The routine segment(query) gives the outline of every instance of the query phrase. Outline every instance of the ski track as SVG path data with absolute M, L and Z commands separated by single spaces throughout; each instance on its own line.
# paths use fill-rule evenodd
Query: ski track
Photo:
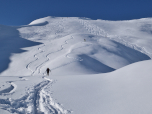
M 26 81 L 29 79 L 23 77 L 18 77 L 21 79 L 19 80 Z
M 31 76 L 32 75 L 36 72 L 34 71 L 30 68 L 30 65 L 39 59 L 37 56 L 39 54 L 43 53 L 45 51 L 41 51 L 37 53 L 34 55 L 34 58 L 37 58 L 35 60 L 30 62 L 26 67 L 26 68 L 32 72 Z M 44 45 L 38 48 L 39 51 L 40 49 L 41 48 L 45 46 L 45 45 L 44 43 Z
M 70 58 L 68 59 L 73 59 L 74 61 L 69 62 L 60 66 L 53 68 L 50 70 L 54 70 L 65 66 L 70 64 L 74 62 L 81 61 L 83 61 L 83 59 L 79 57 L 79 58 L 70 57 L 69 54 L 73 53 L 72 52 L 71 49 L 68 53 L 68 54 L 67 53 L 65 57 Z M 48 58 L 47 61 L 46 61 L 39 66 L 39 73 L 41 73 L 41 69 L 45 63 L 46 63 L 50 60 L 49 55 L 63 50 L 65 48 L 63 46 L 69 43 L 66 41 L 74 39 L 74 38 L 72 35 L 71 38 L 67 40 L 65 40 L 65 43 L 61 45 L 61 49 L 57 51 L 53 52 L 52 52 L 48 54 L 47 55 L 46 57 Z M 92 43 L 89 44 L 88 42 L 88 45 L 83 46 L 76 48 L 72 49 L 74 50 L 78 49 L 89 46 L 90 45 L 92 45 Z M 83 43 L 87 43 L 85 42 L 80 42 Z M 42 74 L 45 75 L 45 73 Z
M 18 99 L 6 98 L 8 99 L 0 99 L 0 109 L 6 110 L 10 112 L 10 113 L 25 114 L 67 114 L 73 112 L 69 110 L 65 110 L 60 104 L 61 103 L 56 103 L 51 96 L 52 92 L 51 94 L 50 88 L 55 81 L 52 80 L 44 76 L 42 77 L 44 81 L 34 86 L 29 87 L 26 91 L 27 91 L 25 95 L 22 97 Z M 48 60 L 39 65 L 33 71 L 30 67 L 31 65 L 39 59 L 39 58 L 37 55 L 41 54 L 46 51 L 42 50 L 41 50 L 41 48 L 46 46 L 46 44 L 45 44 L 37 49 L 42 51 L 39 52 L 34 55 L 35 60 L 30 62 L 26 67 L 26 68 L 32 72 L 31 76 L 33 76 L 40 66 L 49 61 L 49 55 L 53 53 L 53 52 L 47 54 L 46 57 Z M 10 81 L 8 82 L 11 86 L 1 91 L 0 90 L 0 95 L 9 95 L 14 93 L 17 88 L 17 85 L 13 82 L 15 81 Z M 67 40 L 66 40 L 64 44 L 61 45 L 61 49 L 55 52 L 57 52 L 63 50 L 63 45 L 67 44 L 69 39 Z M 22 77 L 18 77 L 21 79 L 16 81 L 25 81 L 29 79 L 27 79 Z M 57 34 L 62 31 L 58 30 L 55 34 L 58 35 Z M 61 28 L 61 25 L 57 25 L 60 26 Z M 62 29 L 64 29 L 63 27 Z M 55 36 L 57 37 L 59 36 Z
M 44 114 L 64 114 L 71 113 L 71 111 L 67 110 L 65 110 L 61 107 L 59 103 L 55 103 L 53 99 L 49 93 L 44 90 L 47 89 L 50 84 L 51 86 L 53 82 L 54 81 L 45 77 L 42 77 L 47 81 L 43 81 L 37 85 L 32 88 L 32 87 L 28 89 L 27 95 L 26 95 L 20 99 L 14 100 L 13 104 L 14 103 L 17 101 L 19 101 L 16 105 L 19 107 L 13 107 L 10 102 L 12 102 L 12 100 L 10 99 L 2 100 L 6 103 L 3 103 L 8 106 L 6 107 L 3 107 L 4 110 L 7 110 L 12 113 L 12 112 L 19 113 L 25 113 Z M 42 63 L 36 67 L 34 71 L 30 68 L 31 65 L 38 60 L 39 60 L 38 54 L 41 54 L 46 51 L 43 50 L 39 52 L 34 55 L 35 60 L 30 62 L 30 63 L 25 67 L 33 73 L 31 75 L 32 77 L 39 68 L 39 73 L 42 66 L 43 65 L 50 60 L 49 55 L 59 51 L 63 50 L 63 45 L 67 44 L 68 43 L 67 41 L 71 39 L 67 39 L 64 44 L 61 45 L 61 49 L 57 51 L 49 53 L 46 56 L 47 60 Z M 22 103 L 26 106 L 22 107 L 19 105 L 17 104 L 24 100 L 26 102 Z M 56 35 L 62 31 L 63 30 L 57 30 L 55 34 L 57 34 Z M 44 44 L 44 45 L 38 48 L 38 50 L 41 50 L 41 48 L 46 46 L 46 44 Z M 63 27 L 59 29 L 65 29 L 62 25 L 59 24 L 58 27 Z M 13 92 L 13 91 L 14 90 L 10 91 Z M 59 23 L 61 22 L 57 22 Z M 56 37 L 58 37 L 57 35 Z M 32 104 L 33 102 L 33 106 Z M 13 86 L 13 83 L 12 84 Z
M 42 112 L 45 114 L 51 114 L 49 113 L 54 114 L 64 114 L 71 113 L 71 112 L 70 110 L 66 110 L 62 108 L 60 104 L 55 102 L 51 96 L 50 93 L 49 93 L 44 89 L 46 89 L 51 86 L 47 86 L 51 84 L 52 86 L 53 81 L 45 77 L 44 76 L 45 81 L 46 79 L 48 83 L 40 89 L 39 94 L 38 93 L 39 97 L 38 98 L 40 99 L 36 101 L 39 101 L 39 110 L 37 111 Z
M 41 70 L 42 66 L 50 60 L 49 55 L 51 55 L 52 54 L 60 51 L 63 50 L 63 46 L 64 45 L 68 43 L 66 42 L 70 39 L 66 40 L 64 44 L 63 45 L 61 45 L 61 49 L 57 50 L 58 51 L 51 52 L 47 54 L 46 55 L 47 60 L 42 63 L 36 67 L 36 70 L 38 70 L 38 73 L 41 74 Z M 66 29 L 61 25 L 60 24 L 58 25 L 63 27 L 62 29 L 64 29 L 62 30 Z M 57 31 L 55 34 L 57 35 Z M 62 20 L 62 22 L 63 22 L 63 21 Z M 58 31 L 58 33 L 59 33 L 59 32 Z M 43 74 L 44 76 L 44 73 Z
M 65 43 L 61 45 L 61 49 L 58 50 L 47 54 L 46 56 L 47 60 L 39 66 L 39 71 L 38 69 L 39 72 L 37 73 L 41 73 L 41 69 L 44 65 L 46 63 L 50 60 L 49 55 L 54 54 L 52 53 L 56 53 L 63 50 L 65 48 L 63 46 L 69 43 L 66 41 L 71 40 L 73 39 L 72 35 L 71 38 L 66 40 L 65 39 Z M 53 70 L 55 69 L 50 69 Z M 43 74 L 44 76 L 44 73 Z
M 66 110 L 62 107 L 60 103 L 56 103 L 51 96 L 51 94 L 53 94 L 50 90 L 51 86 L 56 82 L 51 79 L 47 78 L 44 76 L 42 76 L 43 81 L 38 84 L 34 86 L 29 87 L 26 91 L 26 94 L 22 97 L 18 99 L 6 98 L 8 99 L 0 99 L 0 109 L 6 110 L 10 112 L 10 113 L 25 114 L 65 114 L 72 113 L 72 111 L 70 110 Z M 102 29 L 97 26 L 92 24 L 86 20 L 78 19 L 75 20 L 79 22 L 88 30 L 89 33 L 100 36 L 105 37 L 120 43 L 128 47 L 132 48 L 145 54 L 152 58 L 152 53 L 148 52 L 144 47 L 140 47 L 140 46 L 136 44 L 130 43 L 121 38 L 120 36 L 108 37 L 109 35 Z M 47 53 L 46 56 L 47 60 L 46 60 L 40 64 L 33 70 L 30 68 L 32 64 L 38 60 L 39 60 L 38 54 L 43 54 L 45 51 L 40 48 L 47 46 L 46 45 L 48 44 L 43 44 L 43 46 L 39 47 L 38 46 L 38 51 L 40 51 L 33 56 L 36 59 L 27 64 L 26 68 L 31 71 L 31 76 L 33 76 L 38 70 L 38 74 L 42 74 L 41 72 L 41 68 L 50 60 L 49 56 L 54 53 L 56 53 L 63 50 L 64 49 L 64 45 L 68 44 L 68 41 L 74 39 L 74 38 L 72 35 L 70 39 L 65 40 L 64 44 L 61 45 L 61 49 L 58 50 L 53 52 Z M 4 95 L 4 96 L 13 94 L 16 90 L 17 89 L 17 85 L 14 83 L 15 81 L 8 81 L 7 83 L 11 85 L 9 87 L 5 89 L 0 91 L 0 95 Z M 76 48 L 69 50 L 69 52 L 64 56 L 70 59 L 72 59 L 74 60 L 70 62 L 52 69 L 50 70 L 53 70 L 59 68 L 77 61 L 83 61 L 83 59 L 82 58 L 78 58 L 70 57 L 70 55 L 72 52 L 74 50 L 89 46 L 90 45 L 92 45 L 91 43 L 89 44 L 87 41 L 88 44 L 87 45 Z M 57 22 L 57 25 L 54 25 L 58 27 L 58 28 L 55 33 L 56 37 L 60 36 L 61 35 L 57 35 L 65 29 L 65 28 L 61 23 L 65 22 L 64 21 L 64 19 L 61 21 Z M 27 79 L 22 77 L 18 77 L 21 79 L 16 81 L 24 81 L 29 80 Z M 80 42 L 83 43 L 85 42 Z
M 79 42 L 82 43 L 86 43 L 87 45 L 76 48 L 75 48 L 71 50 L 69 50 L 69 51 L 66 55 L 67 58 L 73 59 L 77 61 L 83 61 L 83 59 L 79 57 L 79 58 L 70 57 L 69 55 L 73 52 L 72 51 L 83 48 L 84 47 L 86 47 L 92 45 L 92 43 L 84 42 Z M 74 62 L 75 62 L 75 61 L 74 60 Z
M 42 53 L 46 51 L 42 50 L 39 54 L 38 52 L 35 56 L 34 54 L 34 57 L 36 57 L 36 60 L 32 62 L 32 63 L 37 61 L 39 59 L 36 55 L 37 55 Z M 37 66 L 34 71 L 33 71 L 31 75 L 34 75 L 35 71 L 36 72 L 38 68 L 38 66 Z M 46 46 L 46 44 L 42 45 L 44 46 L 38 48 L 38 50 L 41 50 L 41 48 Z
M 46 75 L 43 73 L 41 73 L 41 69 L 44 65 L 46 63 L 50 60 L 49 55 L 54 54 L 52 53 L 56 53 L 63 50 L 64 49 L 64 45 L 68 44 L 68 40 L 72 40 L 73 38 L 73 36 L 71 36 L 71 38 L 67 40 L 65 40 L 65 43 L 61 45 L 61 49 L 58 50 L 47 54 L 46 57 L 48 59 L 36 67 L 36 70 L 31 74 L 34 74 L 38 69 L 38 74 L 41 74 Z M 59 23 L 58 24 L 60 25 L 57 25 L 61 27 L 59 28 L 62 29 L 61 31 L 65 29 L 65 27 Z M 61 30 L 56 30 L 58 31 L 55 33 L 57 35 L 60 31 Z M 38 61 L 38 58 L 34 61 L 33 61 L 34 63 L 37 59 Z M 50 69 L 52 70 L 56 69 L 56 68 L 52 68 L 54 69 Z M 71 62 L 69 63 L 66 64 L 66 65 L 71 63 L 73 63 Z M 60 66 L 58 67 L 57 68 L 62 67 Z M 60 21 L 63 22 L 65 21 Z M 40 48 L 39 47 L 39 49 L 40 49 Z M 44 53 L 44 50 L 43 51 Z M 69 58 L 70 58 L 70 57 L 69 56 Z M 74 62 L 75 62 L 75 61 L 74 60 Z M 64 66 L 65 66 L 65 65 L 64 65 Z
M 7 88 L 1 91 L 0 90 L 0 95 L 5 95 L 3 96 L 13 94 L 17 88 L 17 85 L 14 83 L 10 81 L 11 82 L 6 82 L 11 85 L 10 86 L 10 87 Z
M 13 94 L 13 92 L 14 94 L 17 88 L 17 84 L 16 86 L 15 82 L 20 81 L 27 81 L 28 79 L 27 78 L 19 77 L 19 80 L 11 81 L 7 81 L 6 83 L 10 85 L 9 87 L 0 91 L 0 95 L 4 95 L 4 96 Z
M 64 49 L 64 45 L 68 44 L 68 40 L 71 40 L 75 38 L 72 36 L 71 37 L 71 38 L 67 40 L 65 40 L 65 43 L 61 45 L 61 49 L 58 50 L 47 54 L 46 57 L 48 59 L 36 67 L 36 70 L 31 74 L 33 74 L 37 71 L 38 71 L 38 75 L 39 74 L 45 75 L 45 73 L 41 73 L 41 68 L 50 60 L 49 56 L 54 53 L 56 53 L 63 50 Z M 69 56 L 70 53 L 71 55 L 71 50 L 66 56 L 67 58 L 74 59 L 74 61 L 72 61 L 63 65 L 57 67 L 50 70 L 55 70 L 56 69 L 70 64 L 77 61 L 83 61 L 83 59 L 79 58 L 74 58 Z M 65 27 L 61 24 L 60 23 L 59 21 L 58 23 L 58 27 L 62 30 L 57 30 L 56 34 L 55 32 L 56 35 L 65 29 Z M 83 47 L 78 47 L 80 48 L 85 47 L 87 46 L 81 46 Z M 63 21 L 61 21 L 61 23 L 65 22 Z M 83 43 L 82 41 L 81 43 Z M 74 48 L 73 50 L 75 50 Z M 37 58 L 36 60 L 38 60 Z
M 56 103 L 51 96 L 51 94 L 53 94 L 50 90 L 50 88 L 55 81 L 52 80 L 43 76 L 44 81 L 43 81 L 38 84 L 27 89 L 27 93 L 22 98 L 16 99 L 6 98 L 8 99 L 0 99 L 0 108 L 9 111 L 10 113 L 27 114 L 65 114 L 72 113 L 72 111 L 68 110 L 66 110 L 62 107 L 60 103 Z M 85 20 L 79 19 L 78 21 L 87 29 L 89 33 L 99 36 L 105 37 L 120 43 L 124 45 L 134 49 L 143 53 L 151 57 L 152 53 L 148 52 L 144 47 L 141 47 L 136 44 L 130 43 L 126 41 L 118 36 L 112 37 L 108 37 L 109 35 L 102 29 L 97 26 L 92 24 Z M 47 46 L 47 44 L 42 45 L 44 46 L 38 47 L 39 52 L 34 55 L 35 60 L 30 62 L 30 63 L 25 67 L 32 72 L 31 76 L 33 76 L 38 70 L 38 74 L 42 74 L 41 72 L 41 68 L 50 60 L 49 56 L 54 53 L 56 53 L 63 50 L 64 49 L 64 45 L 68 44 L 68 41 L 74 39 L 73 35 L 72 37 L 66 40 L 65 40 L 64 44 L 61 45 L 61 49 L 58 50 L 53 52 L 47 53 L 46 56 L 47 60 L 46 60 L 37 66 L 36 67 L 33 71 L 30 67 L 30 66 L 39 59 L 38 55 L 44 53 L 42 52 L 46 52 L 40 48 Z M 70 59 L 72 59 L 74 60 L 70 62 L 52 69 L 50 70 L 53 70 L 67 65 L 77 61 L 83 61 L 83 59 L 81 58 L 76 58 L 69 56 L 71 55 L 73 50 L 82 49 L 80 48 L 86 47 L 93 44 L 87 42 L 87 44 L 87 45 L 72 49 L 70 49 L 68 53 L 64 56 Z M 9 80 L 10 87 L 7 88 L 1 91 L 0 90 L 0 95 L 9 95 L 14 93 L 17 88 L 17 86 L 14 82 L 10 81 Z M 65 28 L 61 23 L 65 22 L 63 21 L 59 21 L 56 26 L 58 26 L 59 29 L 55 32 L 56 37 L 60 36 L 59 35 L 57 35 L 65 29 Z M 19 78 L 23 81 L 26 81 L 27 79 L 21 77 Z M 86 43 L 86 42 L 79 42 L 82 43 Z
M 32 63 L 36 62 L 39 58 L 38 59 L 37 55 L 42 53 L 46 51 L 43 50 L 42 51 L 35 54 L 34 57 L 35 58 L 37 58 L 35 60 L 30 62 L 26 67 L 26 68 L 32 72 L 31 75 L 32 77 L 34 75 L 37 70 L 39 66 L 36 67 L 34 71 L 29 67 L 33 64 Z M 60 21 L 62 22 L 57 22 L 54 26 L 53 28 L 56 28 L 57 25 L 59 27 L 59 24 L 64 21 Z M 46 46 L 46 44 L 42 45 L 44 46 L 38 47 L 38 50 L 41 50 L 41 48 Z M 60 32 L 60 30 L 57 30 L 57 32 L 55 34 L 58 32 Z M 46 26 L 45 25 L 45 27 L 46 27 Z M 59 28 L 59 29 L 60 29 L 61 28 Z M 39 30 L 38 29 L 38 31 L 39 31 Z
M 0 99 L 0 107 L 1 109 L 9 111 L 10 113 L 25 114 L 67 114 L 72 112 L 70 110 L 66 110 L 59 104 L 61 103 L 56 103 L 51 96 L 52 92 L 51 94 L 50 88 L 55 81 L 52 80 L 48 78 L 44 77 L 43 76 L 44 81 L 43 81 L 38 84 L 27 89 L 27 94 L 22 97 L 18 99 L 13 99 L 9 98 L 5 99 Z M 10 82 L 8 83 L 11 83 L 13 87 L 9 87 L 11 88 L 8 90 L 10 94 L 14 92 L 16 88 L 16 85 L 14 83 Z
M 107 37 L 111 35 L 108 34 L 102 29 L 97 26 L 92 24 L 86 20 L 84 20 L 80 19 L 79 22 L 80 23 L 85 27 L 83 28 L 86 28 L 87 29 L 89 33 L 100 36 L 108 38 L 124 45 L 131 48 L 136 50 L 147 55 L 148 56 L 152 59 L 152 53 L 148 52 L 145 48 L 146 47 L 142 47 L 134 43 L 127 42 L 127 41 L 123 39 L 119 36 L 115 35 L 115 37 L 111 38 L 113 37 Z
M 49 57 L 48 56 L 53 53 L 60 51 L 60 50 L 53 52 L 47 54 L 46 56 L 47 60 L 41 63 L 40 65 L 36 66 L 35 70 L 34 71 L 30 69 L 30 65 L 35 62 L 39 59 L 36 55 L 40 54 L 41 53 L 45 52 L 43 49 L 42 51 L 34 55 L 35 58 L 36 56 L 36 59 L 28 64 L 28 65 L 25 67 L 33 73 L 30 75 L 34 75 L 37 70 L 39 75 L 41 73 L 40 70 L 42 65 L 49 61 Z M 58 38 L 58 33 L 62 32 L 65 28 L 61 23 L 62 23 L 65 21 L 63 20 L 56 23 L 58 24 L 54 26 L 58 26 L 58 29 L 55 33 L 56 36 L 57 34 L 56 38 L 57 36 Z M 38 50 L 41 50 L 41 48 L 46 46 L 48 44 L 44 44 L 43 46 L 38 48 Z M 62 49 L 61 48 L 61 50 L 62 50 Z

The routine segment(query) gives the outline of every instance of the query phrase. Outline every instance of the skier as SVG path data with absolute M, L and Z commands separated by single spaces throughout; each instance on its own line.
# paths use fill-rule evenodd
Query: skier
M 46 70 L 48 76 L 49 76 L 49 72 L 51 72 L 51 71 L 48 67 Z
M 84 39 L 84 42 L 86 42 L 86 39 Z

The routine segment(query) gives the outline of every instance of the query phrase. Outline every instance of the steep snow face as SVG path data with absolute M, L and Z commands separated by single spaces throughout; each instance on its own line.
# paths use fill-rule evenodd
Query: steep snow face
M 13 71 L 15 76 L 15 72 L 21 72 L 21 71 L 25 73 L 26 76 L 28 71 L 26 69 L 24 65 L 25 65 L 24 63 L 26 59 L 26 57 L 21 57 L 21 56 L 23 52 L 26 53 L 26 50 L 25 50 L 21 48 L 28 47 L 38 45 L 42 44 L 41 43 L 35 42 L 25 39 L 21 38 L 20 35 L 19 30 L 18 32 L 17 27 L 12 27 L 1 25 L 0 26 L 0 56 L 1 54 L 0 59 L 0 74 L 6 70 L 9 69 L 9 66 L 12 61 L 10 58 L 14 55 L 20 55 L 16 58 L 21 58 L 16 61 L 14 61 L 16 65 L 11 67 L 17 69 Z M 21 67 L 17 66 L 20 64 L 22 65 L 20 66 L 24 66 L 24 67 Z M 8 73 L 7 75 L 12 75 Z

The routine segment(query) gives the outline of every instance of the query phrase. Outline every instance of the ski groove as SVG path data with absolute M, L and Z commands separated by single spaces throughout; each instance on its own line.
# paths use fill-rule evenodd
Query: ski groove
M 38 84 L 27 89 L 26 95 L 18 99 L 13 99 L 9 98 L 5 99 L 0 99 L 0 109 L 6 110 L 11 113 L 24 114 L 67 114 L 72 112 L 69 110 L 65 110 L 60 104 L 55 102 L 51 96 L 52 93 L 50 91 L 46 91 L 51 89 L 47 87 L 51 87 L 54 82 L 54 81 L 45 77 L 43 77 L 44 81 L 43 81 Z M 9 94 L 12 94 L 15 90 L 16 88 L 14 83 L 10 82 L 8 83 L 11 83 L 13 87 L 11 87 L 8 91 Z
M 39 72 L 37 73 L 41 73 L 41 69 L 44 65 L 46 63 L 50 60 L 49 55 L 54 54 L 52 53 L 56 53 L 63 50 L 65 48 L 63 46 L 69 43 L 66 41 L 74 39 L 72 38 L 74 37 L 69 38 L 71 39 L 65 40 L 65 43 L 61 45 L 61 49 L 58 50 L 47 54 L 46 56 L 47 60 L 39 66 L 39 71 L 38 69 Z M 53 69 L 52 69 L 50 70 L 55 70 Z
M 17 85 L 11 81 L 8 81 L 10 82 L 6 82 L 10 84 L 10 87 L 7 88 L 1 91 L 0 90 L 0 95 L 9 95 L 14 93 L 17 88 Z
M 31 75 L 32 75 L 36 72 L 34 71 L 30 68 L 30 65 L 39 59 L 37 56 L 39 54 L 45 52 L 43 51 L 39 52 L 34 55 L 34 58 L 37 58 L 35 60 L 30 62 L 26 67 L 26 68 L 32 72 Z M 44 43 L 44 45 L 38 48 L 39 51 L 40 49 L 41 48 L 45 46 L 45 45 Z M 35 68 L 35 70 L 36 70 L 36 69 Z
M 42 51 L 35 54 L 34 57 L 35 58 L 37 58 L 35 60 L 30 62 L 30 63 L 25 67 L 32 72 L 31 75 L 32 76 L 36 73 L 37 69 L 39 74 L 41 72 L 38 70 L 40 66 L 44 64 L 45 62 L 45 61 L 39 65 L 37 66 L 36 66 L 35 70 L 33 70 L 30 68 L 31 64 L 37 61 L 38 60 L 40 59 L 37 57 L 37 55 L 42 53 L 46 51 L 43 50 Z M 60 24 L 64 22 L 64 20 L 61 21 L 57 22 L 58 23 L 54 25 L 59 27 L 58 28 L 58 29 L 55 33 L 56 35 L 62 31 L 65 29 L 64 26 L 63 26 Z M 38 50 L 41 50 L 41 48 L 46 46 L 46 44 L 44 44 L 44 45 L 38 48 Z M 50 53 L 46 55 L 47 60 L 48 62 L 48 56 Z M 56 27 L 55 26 L 55 28 L 56 28 Z M 57 37 L 58 36 L 56 36 L 56 37 Z

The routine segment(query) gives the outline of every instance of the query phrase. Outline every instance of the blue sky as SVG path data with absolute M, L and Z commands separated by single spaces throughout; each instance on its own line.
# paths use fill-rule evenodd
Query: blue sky
M 93 19 L 115 20 L 126 20 L 143 18 L 148 17 L 152 17 L 152 0 L 0 0 L 0 24 L 7 25 L 25 25 L 36 19 L 41 18 L 48 16 L 70 17 L 87 17 Z

